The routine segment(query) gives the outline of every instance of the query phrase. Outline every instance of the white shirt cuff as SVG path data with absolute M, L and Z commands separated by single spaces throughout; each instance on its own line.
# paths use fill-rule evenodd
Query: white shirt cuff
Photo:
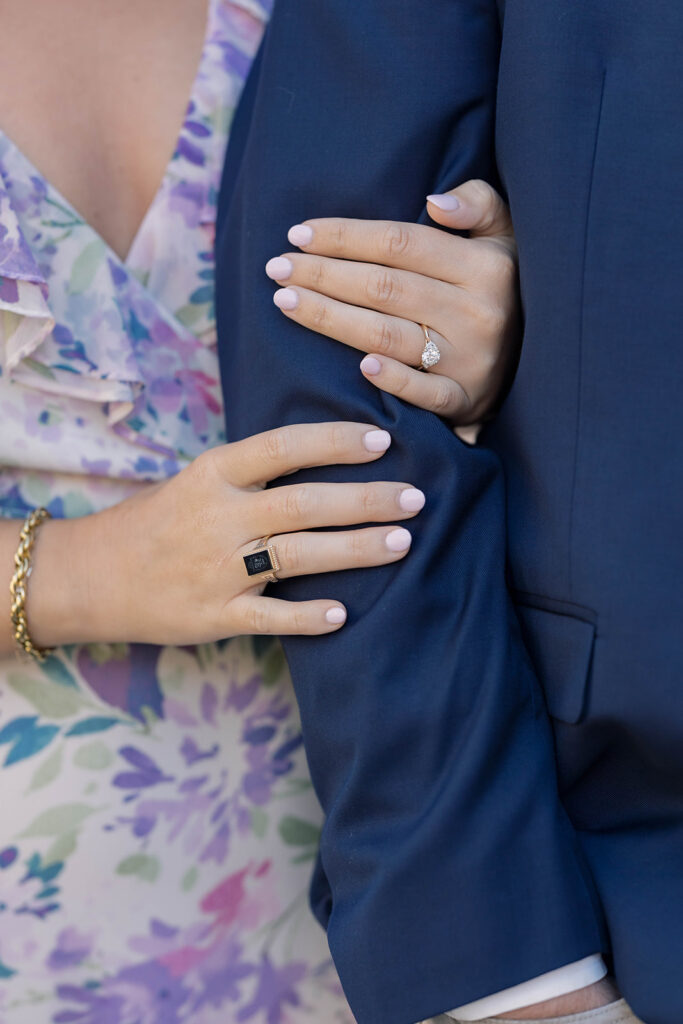
M 600 981 L 608 972 L 601 954 L 595 954 L 573 963 L 551 971 L 531 980 L 475 1001 L 447 1012 L 447 1016 L 463 1022 L 478 1021 L 562 996 Z

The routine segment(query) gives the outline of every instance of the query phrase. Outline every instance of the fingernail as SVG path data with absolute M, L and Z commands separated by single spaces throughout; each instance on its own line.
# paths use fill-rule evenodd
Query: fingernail
M 402 491 L 399 498 L 399 503 L 402 510 L 409 512 L 415 512 L 419 511 L 424 507 L 426 499 L 424 494 L 421 490 L 414 488 L 410 488 Z
M 411 545 L 412 537 L 409 531 L 403 528 L 398 528 L 389 533 L 385 539 L 386 546 L 391 551 L 397 553 L 407 551 Z
M 452 212 L 460 207 L 460 202 L 455 196 L 444 194 L 434 194 L 427 196 L 427 200 L 440 209 L 444 211 Z
M 300 247 L 309 245 L 313 239 L 313 229 L 306 225 L 298 224 L 289 229 L 288 235 L 288 239 L 291 244 Z
M 363 372 L 369 375 L 377 375 L 381 369 L 381 363 L 374 356 L 367 356 L 360 362 L 360 367 Z
M 265 267 L 266 274 L 272 279 L 277 281 L 286 279 L 291 276 L 293 269 L 293 265 L 290 260 L 285 257 L 276 257 L 269 260 Z
M 280 309 L 290 311 L 296 309 L 299 303 L 299 297 L 296 291 L 290 288 L 284 288 L 276 291 L 273 296 L 274 304 Z
M 345 622 L 347 617 L 345 609 L 338 607 L 334 607 L 327 610 L 325 617 L 328 623 L 337 625 Z
M 386 430 L 374 430 L 366 433 L 363 438 L 366 449 L 371 452 L 382 452 L 387 450 L 391 444 L 391 435 Z

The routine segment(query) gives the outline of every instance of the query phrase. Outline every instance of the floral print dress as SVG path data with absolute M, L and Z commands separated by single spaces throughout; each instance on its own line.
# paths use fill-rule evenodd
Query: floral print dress
M 322 819 L 308 776 L 294 696 L 281 648 L 272 638 L 241 638 L 193 648 L 112 645 L 74 646 L 58 650 L 41 665 L 11 657 L 0 662 L 0 1024 L 302 1024 L 348 1024 L 351 1020 L 321 932 L 307 907 L 307 887 Z M 214 228 L 217 193 L 230 123 L 267 18 L 262 0 L 211 0 L 203 54 L 175 152 L 125 261 L 120 260 L 4 134 L 0 131 L 0 515 L 21 520 L 36 505 L 46 505 L 55 517 L 81 516 L 119 502 L 145 483 L 169 478 L 203 450 L 224 441 L 214 319 Z

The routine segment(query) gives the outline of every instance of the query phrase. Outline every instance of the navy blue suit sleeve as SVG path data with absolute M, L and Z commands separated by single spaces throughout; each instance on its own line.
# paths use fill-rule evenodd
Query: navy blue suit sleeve
M 498 40 L 494 2 L 383 0 L 280 0 L 235 124 L 222 187 L 218 241 L 217 310 L 229 440 L 287 423 L 348 419 L 369 422 L 392 432 L 390 453 L 371 467 L 332 467 L 299 475 L 312 480 L 393 479 L 421 487 L 427 494 L 426 510 L 411 525 L 414 549 L 399 565 L 281 582 L 276 594 L 293 599 L 332 595 L 347 604 L 349 623 L 334 636 L 284 640 L 300 707 L 312 779 L 326 815 L 313 896 L 350 1004 L 360 1024 L 408 1024 L 515 984 L 600 950 L 601 928 L 590 881 L 558 797 L 550 730 L 505 585 L 504 487 L 500 466 L 491 451 L 464 446 L 440 420 L 379 392 L 360 377 L 357 353 L 297 326 L 275 310 L 264 263 L 287 248 L 286 229 L 303 219 L 329 215 L 414 220 L 424 216 L 424 195 L 474 176 L 493 177 L 491 146 Z

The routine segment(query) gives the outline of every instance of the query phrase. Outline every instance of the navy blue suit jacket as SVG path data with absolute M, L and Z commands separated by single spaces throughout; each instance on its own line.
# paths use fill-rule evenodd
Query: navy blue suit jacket
M 498 425 L 478 448 L 465 447 L 439 420 L 378 392 L 359 377 L 357 353 L 300 328 L 274 310 L 263 264 L 286 247 L 286 229 L 304 218 L 331 215 L 408 220 L 424 217 L 423 196 L 476 175 L 494 179 L 492 136 L 500 52 L 498 12 L 494 0 L 364 0 L 279 0 L 235 123 L 221 192 L 217 246 L 217 310 L 229 440 L 284 423 L 354 418 L 389 429 L 395 440 L 387 456 L 374 466 L 307 471 L 301 478 L 331 480 L 389 478 L 424 488 L 428 506 L 412 525 L 414 549 L 399 566 L 279 583 L 279 596 L 335 596 L 347 603 L 350 621 L 331 638 L 285 640 L 301 712 L 312 779 L 327 816 L 312 893 L 350 1004 L 360 1024 L 409 1024 L 609 947 L 588 859 L 608 910 L 626 993 L 651 1024 L 680 1024 L 681 987 L 654 1017 L 655 984 L 637 966 L 638 956 L 681 964 L 680 927 L 638 937 L 643 906 L 658 901 L 656 875 L 674 876 L 679 897 L 683 874 L 672 858 L 681 807 L 679 671 L 672 628 L 681 554 L 671 536 L 681 489 L 669 448 L 680 445 L 671 390 L 680 374 L 680 298 L 673 287 L 673 224 L 681 212 L 673 189 L 664 218 L 656 182 L 672 173 L 664 161 L 681 155 L 670 120 L 680 99 L 673 74 L 662 110 L 642 96 L 619 52 L 625 36 L 635 48 L 643 19 L 635 0 L 623 0 L 612 15 L 609 0 L 507 0 L 498 109 L 501 165 L 520 235 L 528 337 L 517 382 Z M 655 3 L 664 16 L 637 53 L 638 69 L 658 83 L 678 16 L 670 3 Z M 546 690 L 552 721 L 527 654 L 505 578 L 506 516 L 503 464 L 509 474 L 512 581 L 529 648 Z M 552 728 L 557 732 L 563 793 L 573 822 L 558 796 Z M 651 883 L 646 901 L 632 880 L 647 869 Z M 630 139 L 646 147 L 638 159 L 624 149 Z M 624 117 L 636 110 L 635 134 L 625 133 Z M 665 476 L 672 507 L 661 508 Z
M 510 577 L 553 720 L 562 797 L 588 857 L 606 914 L 618 982 L 635 1013 L 649 1024 L 679 1024 L 683 1019 L 683 463 L 681 408 L 683 381 L 683 4 L 678 0 L 505 0 L 497 111 L 498 162 L 509 196 L 519 245 L 526 323 L 523 353 L 515 385 L 499 419 L 484 439 L 503 459 L 507 479 Z

